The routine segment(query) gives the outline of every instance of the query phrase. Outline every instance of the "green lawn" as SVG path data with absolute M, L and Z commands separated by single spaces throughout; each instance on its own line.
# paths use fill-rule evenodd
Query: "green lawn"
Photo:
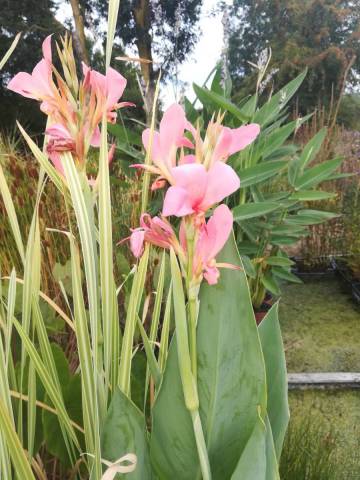
M 341 286 L 336 279 L 322 279 L 299 285 L 292 284 L 283 287 L 283 295 L 280 302 L 280 319 L 286 352 L 287 363 L 289 372 L 311 372 L 360 371 L 360 307 L 354 304 L 349 296 L 341 291 Z
M 283 287 L 283 294 L 280 304 L 280 319 L 286 352 L 288 372 L 311 372 L 360 371 L 360 308 L 354 304 L 349 296 L 342 292 L 341 287 L 336 278 L 312 281 L 302 285 L 288 285 Z M 334 447 L 330 462 L 336 466 L 334 474 L 330 480 L 360 480 L 360 390 L 298 390 L 289 392 L 291 419 L 291 428 L 299 431 L 302 436 L 309 424 L 312 438 L 305 448 L 306 441 L 296 440 L 295 453 L 299 448 L 299 456 L 290 461 L 292 467 L 287 469 L 282 480 L 327 480 L 327 475 L 303 473 L 306 469 L 301 463 L 308 457 L 308 465 L 316 466 L 322 461 L 320 453 L 328 448 L 327 442 L 334 442 Z M 288 450 L 292 448 L 288 437 Z M 320 435 L 316 433 L 317 428 L 321 431 Z

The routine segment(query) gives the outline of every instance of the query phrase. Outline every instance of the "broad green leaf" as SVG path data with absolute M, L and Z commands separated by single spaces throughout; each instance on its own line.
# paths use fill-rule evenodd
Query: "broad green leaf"
M 296 179 L 294 183 L 294 187 L 298 190 L 316 185 L 324 181 L 341 165 L 342 159 L 337 158 L 335 159 L 326 161 L 319 164 L 309 169 L 305 170 L 305 173 Z
M 302 172 L 305 167 L 314 159 L 319 151 L 326 136 L 327 132 L 327 128 L 323 127 L 317 134 L 312 137 L 310 141 L 306 144 L 297 162 L 298 172 Z
M 273 436 L 277 459 L 279 460 L 285 435 L 289 420 L 288 392 L 286 366 L 284 350 L 278 317 L 278 302 L 269 311 L 259 325 L 259 331 L 266 368 L 267 388 L 267 410 Z
M 223 111 L 231 113 L 234 117 L 242 122 L 246 122 L 250 119 L 248 116 L 243 114 L 241 110 L 235 105 L 233 103 L 222 96 L 203 87 L 198 86 L 194 82 L 193 87 L 196 94 L 203 105 L 206 106 L 210 105 L 211 107 L 215 107 L 214 106 Z
M 259 415 L 251 435 L 239 459 L 234 472 L 231 477 L 231 480 L 267 480 L 266 471 L 267 467 L 266 452 L 266 429 L 263 421 Z
M 257 277 L 256 276 L 256 271 L 254 266 L 249 257 L 246 255 L 241 254 L 241 259 L 246 273 L 248 277 L 253 278 Z
M 304 236 L 304 234 L 296 234 L 298 235 L 279 236 L 275 235 L 271 235 L 270 239 L 270 243 L 277 246 L 292 245 L 297 243 L 299 239 L 300 236 Z
M 150 446 L 151 461 L 156 475 L 162 480 L 174 479 L 193 480 L 197 478 L 200 468 L 190 412 L 186 408 L 180 375 L 176 339 L 174 335 L 168 351 L 166 365 L 161 386 L 156 398 L 152 413 L 152 428 Z
M 253 119 L 254 122 L 259 124 L 263 126 L 271 122 L 286 105 L 290 100 L 296 92 L 304 79 L 307 73 L 307 68 L 297 76 L 297 77 L 288 83 L 257 111 Z
M 276 457 L 276 454 L 274 442 L 271 426 L 268 415 L 267 415 L 265 419 L 266 433 L 266 480 L 280 480 L 279 468 L 278 461 Z
M 279 286 L 276 280 L 273 276 L 270 271 L 267 271 L 263 277 L 262 276 L 261 281 L 265 288 L 270 292 L 276 296 L 279 296 L 281 293 Z
M 200 308 L 197 335 L 198 361 L 198 376 L 200 407 L 200 413 L 208 450 L 213 480 L 230 478 L 258 420 L 258 408 L 265 414 L 266 402 L 266 390 L 264 364 L 247 280 L 243 270 L 227 270 L 223 269 L 216 285 L 203 284 L 200 293 Z M 231 236 L 218 258 L 218 262 L 226 262 L 243 267 L 235 243 L 233 236 Z
M 279 278 L 283 280 L 288 281 L 294 283 L 302 284 L 303 283 L 301 279 L 289 271 L 283 268 L 279 267 L 274 267 L 276 268 L 272 268 L 272 273 Z
M 283 224 L 275 226 L 271 228 L 271 233 L 275 235 L 282 235 L 298 233 L 303 231 L 303 225 L 289 224 L 286 220 Z
M 137 457 L 137 465 L 134 471 L 124 477 L 139 480 L 146 480 L 152 478 L 148 448 L 145 418 L 139 410 L 123 392 L 117 387 L 114 392 L 110 406 L 103 427 L 101 442 L 102 458 L 107 461 L 114 462 L 123 456 L 129 453 L 134 453 Z
M 271 135 L 267 136 L 259 142 L 259 151 L 261 148 L 261 156 L 264 158 L 268 157 L 280 147 L 282 146 L 287 139 L 293 132 L 297 126 L 297 121 L 293 121 L 275 130 Z
M 59 422 L 58 417 L 44 409 L 42 412 L 42 418 L 44 430 L 44 440 L 48 451 L 53 455 L 59 459 L 64 466 L 71 467 L 71 463 L 68 454 L 66 446 L 63 439 Z M 67 381 L 62 383 L 62 392 L 66 409 L 69 416 L 76 424 L 81 425 L 82 423 L 82 404 L 81 383 L 81 379 L 79 375 L 72 376 L 68 375 Z M 82 446 L 82 450 L 84 451 L 83 437 L 79 435 L 79 441 Z M 58 366 L 58 369 L 64 363 L 62 359 L 61 362 Z
M 301 201 L 315 201 L 333 198 L 337 195 L 336 193 L 332 193 L 328 192 L 311 190 L 309 191 L 301 190 L 292 194 L 291 193 L 290 200 L 295 199 Z
M 274 202 L 259 202 L 257 203 L 249 203 L 237 206 L 233 208 L 234 221 L 242 221 L 251 218 L 262 216 L 279 208 L 279 204 Z
M 331 212 L 319 210 L 307 209 L 303 209 L 305 210 L 299 210 L 297 213 L 298 220 L 300 218 L 303 222 L 309 222 L 304 224 L 310 224 L 321 223 L 325 221 L 330 220 L 339 216 L 338 214 Z
M 107 126 L 109 133 L 116 137 L 117 141 L 122 145 L 136 145 L 142 148 L 141 132 L 137 130 L 133 127 L 132 128 L 128 128 L 123 124 L 118 123 L 114 124 L 108 123 Z M 139 150 L 134 150 L 138 154 L 139 154 Z
M 286 162 L 282 161 L 274 161 L 270 162 L 263 162 L 257 165 L 237 172 L 239 176 L 241 181 L 240 188 L 243 188 L 260 183 L 272 177 L 278 173 L 286 167 Z
M 288 258 L 287 257 L 271 256 L 270 256 L 266 258 L 266 263 L 273 266 L 290 266 L 294 264 L 295 263 Z

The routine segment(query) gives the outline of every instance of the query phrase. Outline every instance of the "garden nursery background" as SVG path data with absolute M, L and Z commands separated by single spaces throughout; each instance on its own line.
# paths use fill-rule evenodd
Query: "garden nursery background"
M 267 359 L 271 347 L 263 343 L 271 316 L 278 310 L 288 376 L 290 419 L 287 433 L 270 409 L 265 423 L 270 420 L 281 480 L 360 480 L 360 31 L 360 2 L 356 0 L 177 0 L 121 0 L 116 21 L 115 2 L 100 0 L 0 0 L 0 144 L 0 364 L 0 417 L 11 411 L 9 425 L 0 427 L 0 478 L 78 479 L 99 478 L 102 466 L 91 467 L 91 455 L 113 462 L 123 455 L 130 454 L 127 465 L 106 478 L 217 479 L 271 480 L 280 477 L 260 473 L 226 457 L 226 451 L 211 446 L 211 433 L 205 431 L 212 477 L 207 476 L 195 428 L 201 467 L 186 473 L 187 458 L 159 452 L 172 437 L 156 435 L 157 425 L 172 424 L 177 413 L 165 404 L 165 390 L 172 388 L 164 366 L 174 358 L 167 346 L 176 326 L 177 342 L 180 336 L 176 307 L 170 302 L 176 285 L 175 249 L 188 294 L 190 355 L 193 362 L 191 315 L 193 283 L 189 282 L 189 262 L 182 264 L 180 251 L 191 251 L 188 220 L 180 227 L 179 242 L 171 237 L 168 215 L 182 217 L 190 213 L 164 213 L 171 182 L 149 151 L 165 152 L 182 114 L 185 122 L 179 138 L 168 148 L 183 166 L 199 160 L 224 125 L 231 132 L 258 125 L 245 144 L 215 147 L 240 178 L 240 185 L 203 208 L 201 223 L 210 216 L 208 209 L 228 197 L 208 221 L 208 228 L 221 207 L 232 211 L 234 238 L 241 260 L 214 262 L 225 241 L 210 255 L 201 278 L 216 284 L 219 273 L 230 290 L 235 282 L 247 282 L 264 355 L 268 385 L 284 380 Z M 75 154 L 84 201 L 82 205 L 92 231 L 93 249 L 101 258 L 93 273 L 102 287 L 91 288 L 85 245 L 75 186 L 70 183 L 70 166 L 59 168 L 44 138 L 51 134 L 49 109 L 28 78 L 21 88 L 10 83 L 19 72 L 31 72 L 42 57 L 47 61 L 45 39 L 51 34 L 53 74 L 62 96 L 87 95 L 87 70 L 105 72 L 111 66 L 128 80 L 120 104 L 118 95 L 96 124 L 101 126 L 101 140 L 85 143 L 84 160 L 67 136 L 58 153 Z M 96 369 L 96 349 L 91 342 L 91 361 L 82 356 L 76 322 L 83 308 L 84 317 L 114 315 L 119 326 L 107 334 L 103 324 L 104 359 L 104 388 L 93 411 L 87 402 L 83 361 Z M 116 423 L 112 384 L 118 377 L 120 389 L 142 413 L 149 437 L 152 474 L 138 449 L 140 433 L 119 453 L 113 445 L 124 442 L 107 425 Z M 92 413 L 98 409 L 108 430 L 97 453 Z M 118 367 L 107 353 L 107 339 L 130 344 L 128 357 L 125 349 L 108 348 L 121 359 Z M 112 275 L 104 294 L 105 260 L 101 239 L 106 238 Z M 201 286 L 198 330 L 202 328 L 204 297 L 213 286 Z M 240 361 L 256 367 L 254 355 L 245 349 Z M 40 366 L 54 373 L 59 382 L 47 383 Z M 200 397 L 202 361 L 191 365 L 193 375 L 198 367 Z M 112 235 L 103 237 L 102 217 Z M 274 397 L 280 409 L 286 394 Z M 126 327 L 133 314 L 134 323 L 131 335 Z M 282 342 L 272 332 L 274 349 Z M 17 449 L 25 452 L 24 458 L 13 458 Z M 229 353 L 237 349 L 228 336 Z M 89 93 L 89 110 L 97 93 Z M 169 409 L 169 415 L 160 421 L 160 412 Z M 134 452 L 137 456 L 137 467 L 131 471 Z M 141 245 L 135 245 L 139 231 L 143 236 Z M 91 293 L 99 299 L 93 309 Z M 147 248 L 147 242 L 166 249 Z M 13 425 L 14 435 L 3 433 Z M 220 328 L 227 329 L 226 314 Z M 200 418 L 205 416 L 200 398 Z M 69 191 L 59 187 L 68 181 Z M 196 179 L 192 190 L 201 189 Z M 53 174 L 45 166 L 54 164 Z M 198 349 L 203 348 L 198 332 Z M 104 179 L 108 168 L 109 185 Z

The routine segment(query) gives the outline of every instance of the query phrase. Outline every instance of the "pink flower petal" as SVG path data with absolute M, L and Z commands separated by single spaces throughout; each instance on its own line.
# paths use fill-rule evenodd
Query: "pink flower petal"
M 243 149 L 253 142 L 260 133 L 260 126 L 257 124 L 250 124 L 248 125 L 242 126 L 237 129 L 232 130 L 232 141 L 229 150 L 229 156 Z
M 174 184 L 176 187 L 180 187 L 187 191 L 188 197 L 194 211 L 199 207 L 207 190 L 208 174 L 204 165 L 195 163 L 190 163 L 174 167 L 171 171 L 172 178 L 174 179 Z
M 130 237 L 130 247 L 133 254 L 136 258 L 140 257 L 143 251 L 143 246 L 145 237 L 145 233 L 143 229 L 139 228 L 140 229 L 135 229 L 132 233 Z
M 240 186 L 240 180 L 235 171 L 228 165 L 222 162 L 215 162 L 208 172 L 208 182 L 206 192 L 201 204 L 202 209 L 205 211 L 214 204 L 218 203 L 228 196 L 235 192 Z
M 229 155 L 230 148 L 233 140 L 232 131 L 229 127 L 223 127 L 213 153 L 213 162 L 218 161 L 226 161 Z
M 108 108 L 113 107 L 118 101 L 123 94 L 125 88 L 128 81 L 118 72 L 114 68 L 109 67 L 106 73 L 106 85 L 107 89 L 106 93 L 107 99 L 107 104 Z
M 178 144 L 183 138 L 184 131 L 186 123 L 186 119 L 184 110 L 181 106 L 177 104 L 173 104 L 166 110 L 160 123 L 160 128 L 159 130 L 161 142 L 161 152 L 163 161 L 167 161 L 166 160 L 171 151 L 174 146 L 178 146 Z
M 99 126 L 97 126 L 92 136 L 91 141 L 91 146 L 96 147 L 100 147 L 101 137 L 101 132 Z
M 14 76 L 10 81 L 7 86 L 8 89 L 25 97 L 33 99 L 38 99 L 34 94 L 34 88 L 32 76 L 28 73 L 24 72 L 20 72 Z
M 208 283 L 209 285 L 213 285 L 217 283 L 220 275 L 218 268 L 215 266 L 206 266 L 203 273 L 204 277 Z
M 52 59 L 51 42 L 52 34 L 48 36 L 47 36 L 43 42 L 42 46 L 43 58 L 50 64 L 52 63 Z
M 49 157 L 57 171 L 65 178 L 65 174 L 61 159 L 60 154 L 57 152 L 51 152 L 53 153 L 49 153 Z
M 180 217 L 191 214 L 194 212 L 188 192 L 184 188 L 173 186 L 167 190 L 164 201 L 162 214 L 165 218 L 167 216 L 174 215 Z
M 205 263 L 215 258 L 218 253 L 222 250 L 232 230 L 233 224 L 233 215 L 229 208 L 224 203 L 215 209 L 213 214 L 208 221 L 199 240 L 198 245 L 199 253 Z
M 159 164 L 161 161 L 160 135 L 158 132 L 153 132 L 153 135 L 151 149 L 151 156 L 152 160 L 155 164 Z M 142 136 L 142 140 L 145 150 L 148 151 L 150 140 L 150 129 L 148 128 L 143 131 Z
M 179 164 L 180 165 L 196 163 L 196 156 L 191 154 L 189 155 L 185 155 L 180 159 Z

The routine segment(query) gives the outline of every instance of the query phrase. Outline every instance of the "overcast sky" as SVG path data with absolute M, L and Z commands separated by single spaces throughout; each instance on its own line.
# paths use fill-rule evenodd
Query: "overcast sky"
M 190 99 L 194 98 L 192 87 L 193 82 L 202 85 L 220 57 L 223 45 L 223 39 L 222 12 L 216 11 L 216 6 L 219 0 L 203 0 L 203 4 L 199 23 L 198 27 L 200 31 L 199 40 L 187 61 L 180 65 L 178 69 L 178 80 L 186 84 L 185 93 Z M 162 87 L 161 96 L 165 107 L 178 100 L 181 93 L 180 88 L 177 88 L 176 81 L 174 81 Z M 59 8 L 56 16 L 61 21 L 72 16 L 71 8 L 68 2 L 58 1 Z M 225 3 L 232 4 L 232 0 L 225 0 Z
M 188 84 L 185 90 L 186 95 L 192 100 L 194 97 L 192 86 L 193 82 L 202 85 L 220 57 L 223 46 L 223 39 L 222 12 L 216 12 L 216 6 L 219 0 L 203 0 L 203 4 L 199 26 L 200 34 L 199 40 L 188 60 L 179 66 L 179 80 Z M 162 96 L 165 106 L 170 104 L 179 99 L 180 94 L 174 82 L 162 89 Z M 225 2 L 230 5 L 232 2 L 228 0 Z

